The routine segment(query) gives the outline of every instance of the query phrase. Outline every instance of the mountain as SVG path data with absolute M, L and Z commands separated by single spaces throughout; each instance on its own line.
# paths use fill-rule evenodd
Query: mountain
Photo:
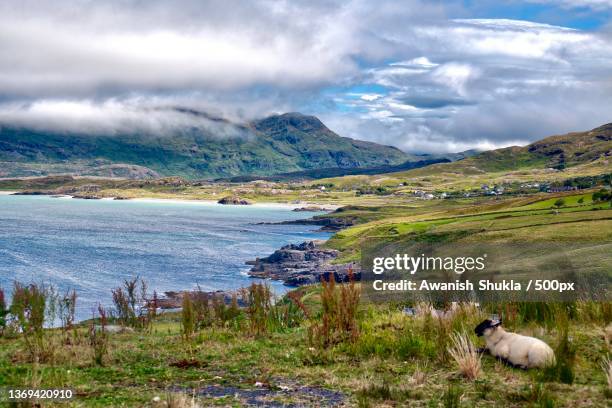
M 497 172 L 552 168 L 559 170 L 602 162 L 601 166 L 608 169 L 612 168 L 609 159 L 612 154 L 612 123 L 584 132 L 574 132 L 563 135 L 551 136 L 522 147 L 515 146 L 482 152 L 476 155 L 452 163 L 436 164 L 427 167 L 409 171 L 405 175 L 414 176 L 434 175 L 443 173 L 466 174 L 480 174 Z
M 190 109 L 172 108 L 173 112 L 203 126 L 183 126 L 167 134 L 139 131 L 108 132 L 110 134 L 87 132 L 67 132 L 40 130 L 8 124 L 0 124 L 0 177 L 34 176 L 65 173 L 83 175 L 141 178 L 163 176 L 180 176 L 191 179 L 225 177 L 244 175 L 267 175 L 323 168 L 350 168 L 396 165 L 411 160 L 411 156 L 394 147 L 339 136 L 326 127 L 318 118 L 297 113 L 288 113 L 246 123 L 235 123 Z
M 249 182 L 259 179 L 282 182 L 285 181 L 299 181 L 319 179 L 352 175 L 373 175 L 397 172 L 429 166 L 433 164 L 450 162 L 450 160 L 445 158 L 433 158 L 435 159 L 419 160 L 414 161 L 410 160 L 398 165 L 389 165 L 373 167 L 341 168 L 326 168 L 306 170 L 296 172 L 282 173 L 274 175 L 261 177 L 255 176 L 237 176 L 226 179 L 227 181 L 236 182 Z
M 454 153 L 428 154 L 422 154 L 416 155 L 423 160 L 440 160 L 440 159 L 452 162 L 465 159 L 476 155 L 482 152 L 481 150 L 474 149 L 471 149 L 460 152 Z

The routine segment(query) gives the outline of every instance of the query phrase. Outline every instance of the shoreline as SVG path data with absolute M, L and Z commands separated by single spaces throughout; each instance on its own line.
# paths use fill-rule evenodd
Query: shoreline
M 146 197 L 124 198 L 119 198 L 122 196 L 110 196 L 108 197 L 99 197 L 98 200 L 109 201 L 129 201 L 138 202 L 161 203 L 185 203 L 220 206 L 235 207 L 245 207 L 288 208 L 295 209 L 313 206 L 319 207 L 323 213 L 333 211 L 343 206 L 334 204 L 310 202 L 293 203 L 287 202 L 262 201 L 254 202 L 248 205 L 242 205 L 220 204 L 217 200 L 201 199 L 175 198 Z M 0 195 L 9 195 L 52 196 L 57 196 L 58 194 L 47 193 L 39 194 L 21 194 L 25 190 L 0 190 Z M 84 199 L 84 198 L 68 194 L 61 194 L 61 197 L 77 199 Z

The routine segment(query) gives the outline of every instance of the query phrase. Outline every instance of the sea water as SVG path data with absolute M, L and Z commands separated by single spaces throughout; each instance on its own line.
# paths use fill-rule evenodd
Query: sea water
M 253 281 L 246 274 L 249 268 L 244 262 L 268 255 L 283 245 L 315 239 L 326 239 L 330 234 L 314 231 L 318 227 L 295 225 L 266 225 L 258 224 L 305 218 L 315 214 L 292 212 L 292 207 L 277 205 L 223 206 L 214 203 L 158 200 L 83 200 L 64 197 L 0 195 L 0 286 L 10 293 L 14 281 L 25 283 L 34 282 L 52 285 L 61 293 L 74 288 L 77 293 L 77 318 L 82 319 L 90 317 L 98 303 L 108 306 L 112 304 L 111 289 L 121 285 L 124 280 L 139 276 L 147 282 L 150 289 L 161 294 L 165 291 L 193 289 L 198 285 L 204 290 L 234 289 L 249 285 Z M 272 286 L 278 294 L 283 292 L 282 284 L 273 282 Z

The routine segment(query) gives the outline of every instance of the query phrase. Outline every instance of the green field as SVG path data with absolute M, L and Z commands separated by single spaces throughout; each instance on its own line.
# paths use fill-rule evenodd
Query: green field
M 167 399 L 171 406 L 188 407 L 193 395 L 200 406 L 235 406 L 277 404 L 352 406 L 490 407 L 495 406 L 608 406 L 610 394 L 602 366 L 610 346 L 610 305 L 579 303 L 572 306 L 544 305 L 530 309 L 523 304 L 490 305 L 488 310 L 516 310 L 516 315 L 509 314 L 505 325 L 510 329 L 541 338 L 556 348 L 564 336 L 560 328 L 561 319 L 567 319 L 571 346 L 568 352 L 571 360 L 571 379 L 548 378 L 542 370 L 525 371 L 509 367 L 487 355 L 483 356 L 481 372 L 473 381 L 464 377 L 447 351 L 451 333 L 466 333 L 476 345 L 480 343 L 471 330 L 479 321 L 488 316 L 486 311 L 466 307 L 451 318 L 439 320 L 428 317 L 409 317 L 400 312 L 399 305 L 376 306 L 361 304 L 356 317 L 357 334 L 353 340 L 337 341 L 323 346 L 309 339 L 309 328 L 321 320 L 321 289 L 314 287 L 300 291 L 301 299 L 312 315 L 308 319 L 294 309 L 291 320 L 268 321 L 268 329 L 257 335 L 251 330 L 249 313 L 242 312 L 235 318 L 199 330 L 186 338 L 183 332 L 180 315 L 168 315 L 156 318 L 148 328 L 134 332 L 108 335 L 107 353 L 96 363 L 87 324 L 65 332 L 59 329 L 44 331 L 43 347 L 46 351 L 39 364 L 33 362 L 22 336 L 16 333 L 0 336 L 0 387 L 71 388 L 76 394 L 76 399 L 67 403 L 48 403 L 44 406 L 163 406 Z

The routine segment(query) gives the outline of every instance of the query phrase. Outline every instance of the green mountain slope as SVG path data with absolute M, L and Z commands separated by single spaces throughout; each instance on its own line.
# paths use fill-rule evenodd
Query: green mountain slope
M 203 128 L 186 128 L 169 135 L 130 133 L 112 135 L 63 133 L 27 129 L 6 125 L 0 126 L 0 177 L 11 177 L 69 173 L 82 175 L 142 177 L 178 175 L 188 178 L 206 178 L 242 175 L 267 175 L 321 168 L 353 168 L 400 164 L 412 157 L 396 148 L 338 136 L 315 117 L 294 113 L 273 116 L 245 124 L 235 124 L 198 112 L 187 110 L 177 110 L 182 114 L 195 116 L 233 128 L 233 136 L 219 136 L 214 130 Z
M 451 163 L 437 164 L 423 168 L 409 171 L 410 176 L 431 175 L 443 173 L 449 173 L 472 174 L 547 168 L 562 169 L 589 164 L 599 159 L 606 158 L 612 155 L 612 123 L 601 126 L 590 131 L 569 133 L 568 134 L 548 137 L 523 147 L 516 146 L 488 151 Z

